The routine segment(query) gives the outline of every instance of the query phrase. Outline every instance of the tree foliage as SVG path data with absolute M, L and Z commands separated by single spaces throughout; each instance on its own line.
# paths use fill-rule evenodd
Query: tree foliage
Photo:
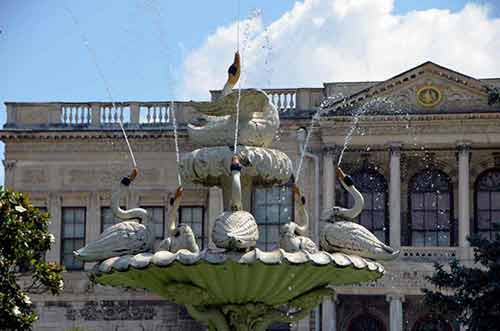
M 496 88 L 487 87 L 488 93 L 488 104 L 491 105 L 496 104 L 500 104 L 500 89 L 495 87 Z
M 20 193 L 4 190 L 0 185 L 0 322 L 0 329 L 17 330 L 29 330 L 37 317 L 33 309 L 29 293 L 41 293 L 49 291 L 54 295 L 59 293 L 63 287 L 62 273 L 63 269 L 59 264 L 45 262 L 43 258 L 45 252 L 49 250 L 54 241 L 54 236 L 48 232 L 49 217 L 47 213 L 42 213 L 31 205 L 27 197 Z M 23 287 L 19 284 L 22 276 Z
M 451 313 L 457 316 L 459 322 L 468 327 L 468 331 L 500 330 L 500 234 L 497 233 L 495 240 L 491 241 L 474 236 L 468 239 L 474 249 L 474 265 L 469 267 L 461 264 L 455 259 L 449 264 L 449 269 L 442 265 L 436 263 L 434 276 L 426 278 L 438 289 L 434 291 L 423 289 L 425 296 L 424 300 L 434 311 L 442 313 Z

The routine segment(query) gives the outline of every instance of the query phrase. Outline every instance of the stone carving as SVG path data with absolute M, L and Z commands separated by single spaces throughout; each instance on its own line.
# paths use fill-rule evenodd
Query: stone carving
M 71 308 L 67 309 L 66 314 L 66 319 L 71 320 L 99 321 L 108 320 L 154 320 L 157 314 L 154 307 L 159 303 L 155 302 L 152 302 L 148 304 L 145 302 L 138 304 L 128 301 L 102 301 L 101 303 L 93 301 L 85 302 L 83 307 L 79 309 Z
M 195 236 L 190 226 L 186 224 L 177 225 L 177 220 L 178 210 L 183 192 L 183 188 L 179 187 L 176 191 L 175 196 L 170 200 L 171 207 L 169 213 L 169 226 L 168 224 L 169 237 L 163 240 L 160 245 L 158 251 L 169 251 L 173 253 L 177 252 L 182 249 L 188 250 L 193 253 L 198 253 L 199 251 Z
M 329 252 L 342 252 L 348 254 L 352 254 L 376 260 L 391 260 L 399 257 L 399 251 L 393 249 L 383 243 L 367 229 L 361 225 L 350 221 L 335 221 L 332 223 L 326 224 L 320 234 L 320 244 L 321 248 Z M 348 209 L 337 207 L 327 210 L 323 216 L 323 220 L 332 221 L 335 217 L 339 217 L 350 220 L 354 219 L 361 213 L 364 204 L 364 200 L 360 192 L 354 187 L 354 183 L 350 177 L 345 175 L 341 169 L 337 167 L 337 176 L 346 190 L 353 196 L 354 204 L 352 208 Z
M 109 258 L 97 264 L 95 279 L 99 284 L 147 289 L 186 307 L 192 317 L 207 324 L 211 330 L 227 331 L 232 330 L 263 331 L 274 321 L 292 322 L 302 318 L 326 296 L 332 296 L 332 291 L 326 285 L 374 280 L 385 272 L 381 264 L 359 257 L 363 254 L 373 258 L 383 255 L 367 255 L 377 243 L 368 234 L 350 229 L 342 232 L 343 238 L 334 242 L 355 254 L 351 255 L 333 251 L 319 251 L 313 241 L 307 237 L 309 218 L 305 205 L 306 201 L 295 184 L 293 190 L 299 218 L 282 227 L 281 248 L 270 252 L 264 252 L 254 247 L 259 237 L 258 227 L 253 215 L 248 212 L 253 185 L 265 185 L 284 184 L 293 181 L 291 161 L 285 153 L 269 148 L 279 125 L 278 112 L 264 92 L 255 90 L 230 93 L 239 76 L 239 55 L 236 53 L 234 62 L 228 72 L 229 76 L 221 98 L 215 102 L 189 104 L 206 116 L 206 124 L 188 126 L 190 141 L 206 146 L 185 155 L 180 162 L 179 171 L 184 181 L 207 186 L 220 186 L 223 192 L 224 212 L 215 219 L 212 235 L 213 242 L 218 249 L 209 248 L 200 252 L 190 228 L 176 223 L 176 213 L 183 190 L 179 188 L 172 202 L 169 227 L 170 236 L 160 246 L 159 252 L 149 253 L 150 246 L 145 246 L 133 253 L 120 247 L 120 253 L 105 241 L 95 252 L 100 253 L 107 247 Z M 363 209 L 363 198 L 344 174 L 343 185 L 351 192 L 357 192 L 353 209 L 338 208 L 333 211 L 336 217 L 354 218 Z M 235 112 L 240 107 L 238 145 L 236 151 L 230 148 L 235 142 Z M 325 231 L 327 239 L 333 239 L 333 234 Z M 127 186 L 136 174 L 122 183 Z
M 259 234 L 255 218 L 249 212 L 243 211 L 236 211 L 234 212 L 225 212 L 217 217 L 215 221 L 212 233 L 212 240 L 217 247 L 233 250 L 231 249 L 247 249 L 255 247 Z
M 155 239 L 154 229 L 150 216 L 143 208 L 136 208 L 128 210 L 122 210 L 120 207 L 120 199 L 129 189 L 130 184 L 134 180 L 138 173 L 135 168 L 131 175 L 122 179 L 118 187 L 112 194 L 112 209 L 114 216 L 124 221 L 109 227 L 94 241 L 74 252 L 75 256 L 79 259 L 85 261 L 99 261 L 107 258 L 129 254 L 134 254 L 151 250 Z M 137 219 L 141 220 L 142 224 L 134 221 L 127 221 L 131 219 Z
M 45 169 L 37 168 L 33 168 L 31 169 L 23 169 L 22 175 L 20 176 L 22 179 L 22 183 L 25 184 L 31 185 L 36 184 L 44 184 L 48 182 L 47 173 L 46 175 Z
M 288 252 L 296 252 L 301 250 L 312 254 L 318 252 L 316 244 L 309 238 L 305 236 L 308 233 L 309 219 L 308 213 L 305 207 L 305 197 L 301 195 L 298 186 L 294 185 L 292 189 L 296 207 L 302 224 L 295 222 L 284 224 L 280 230 L 280 238 L 279 247 Z

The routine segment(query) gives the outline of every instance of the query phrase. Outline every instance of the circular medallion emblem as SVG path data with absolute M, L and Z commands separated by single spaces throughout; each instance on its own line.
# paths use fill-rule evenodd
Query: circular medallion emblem
M 441 92 L 436 88 L 432 86 L 424 86 L 417 91 L 417 101 L 422 105 L 426 107 L 431 107 L 436 105 L 441 101 L 442 97 Z

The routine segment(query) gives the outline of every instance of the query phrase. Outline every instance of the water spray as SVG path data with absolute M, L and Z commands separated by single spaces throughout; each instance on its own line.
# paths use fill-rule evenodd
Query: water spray
M 116 112 L 117 108 L 114 99 L 112 95 L 110 86 L 98 62 L 96 53 L 94 49 L 90 45 L 88 39 L 81 28 L 77 18 L 68 6 L 63 6 L 70 16 L 73 22 L 77 28 L 79 32 L 83 42 L 89 54 L 98 74 L 104 85 L 113 108 Z M 119 116 L 116 116 L 117 120 L 122 132 L 127 145 L 133 166 L 133 168 L 137 168 L 136 160 L 126 133 L 122 122 Z

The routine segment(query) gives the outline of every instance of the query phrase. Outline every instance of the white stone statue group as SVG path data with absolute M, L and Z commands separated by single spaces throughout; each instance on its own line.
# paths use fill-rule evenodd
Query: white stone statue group
M 85 246 L 74 252 L 76 257 L 83 261 L 100 261 L 112 257 L 124 255 L 132 255 L 144 252 L 149 252 L 153 251 L 155 242 L 154 223 L 147 211 L 141 208 L 135 208 L 127 210 L 120 209 L 120 200 L 130 189 L 130 185 L 137 176 L 139 171 L 134 168 L 130 176 L 122 178 L 119 184 L 112 192 L 111 204 L 113 215 L 122 221 L 105 229 L 98 238 Z M 198 253 L 199 251 L 195 236 L 189 225 L 183 224 L 177 224 L 178 210 L 183 192 L 182 186 L 175 191 L 175 196 L 171 199 L 168 220 L 168 237 L 161 242 L 157 250 L 166 250 L 174 253 L 182 249 L 185 249 L 193 253 Z
M 359 256 L 376 260 L 391 260 L 396 258 L 400 253 L 382 242 L 379 239 L 363 226 L 353 221 L 362 212 L 364 204 L 364 199 L 362 195 L 356 188 L 351 177 L 344 174 L 340 168 L 337 168 L 337 175 L 343 187 L 352 195 L 354 202 L 353 207 L 348 209 L 336 206 L 325 211 L 320 219 L 328 222 L 320 232 L 320 249 L 331 253 L 338 252 Z M 317 246 L 310 238 L 306 237 L 307 230 L 309 223 L 309 219 L 307 211 L 305 207 L 305 198 L 301 196 L 298 187 L 294 186 L 293 190 L 295 202 L 301 219 L 303 224 L 299 224 L 295 222 L 288 223 L 282 226 L 281 233 L 280 247 L 288 252 L 304 251 L 310 253 L 314 253 L 318 252 Z
M 146 210 L 139 208 L 124 210 L 120 208 L 120 200 L 128 191 L 132 182 L 139 173 L 135 168 L 131 175 L 123 178 L 112 194 L 112 212 L 121 222 L 107 228 L 97 239 L 74 252 L 78 259 L 85 261 L 100 261 L 112 257 L 153 251 L 155 239 L 153 222 Z M 362 225 L 352 221 L 362 212 L 364 201 L 362 194 L 355 188 L 353 181 L 338 168 L 337 175 L 344 188 L 353 196 L 354 204 L 352 208 L 333 207 L 325 212 L 320 219 L 329 222 L 320 233 L 320 249 L 331 253 L 340 252 L 377 260 L 391 260 L 398 256 L 399 252 L 384 244 Z M 254 248 L 258 239 L 258 228 L 253 215 L 241 209 L 241 185 L 239 180 L 240 164 L 236 156 L 231 166 L 233 181 L 233 189 L 232 210 L 221 214 L 215 224 L 212 234 L 213 240 L 217 247 L 229 250 L 248 250 Z M 318 252 L 318 247 L 307 235 L 309 224 L 309 216 L 305 206 L 306 202 L 298 187 L 293 185 L 293 194 L 300 220 L 282 225 L 279 247 L 287 252 L 302 251 L 313 254 Z M 177 215 L 183 192 L 183 188 L 179 186 L 170 202 L 171 207 L 169 211 L 168 237 L 162 241 L 157 250 L 175 253 L 183 249 L 193 253 L 200 253 L 193 230 L 187 224 L 178 224 Z
M 279 124 L 278 110 L 263 91 L 255 90 L 232 92 L 240 73 L 240 60 L 237 52 L 233 63 L 228 71 L 228 79 L 219 100 L 209 103 L 192 103 L 193 107 L 206 116 L 206 124 L 200 126 L 188 125 L 188 133 L 192 142 L 201 144 L 205 147 L 186 154 L 179 166 L 183 178 L 209 186 L 217 185 L 222 187 L 226 210 L 215 219 L 212 234 L 212 242 L 220 249 L 245 251 L 255 248 L 259 235 L 258 227 L 254 216 L 243 208 L 242 197 L 241 158 L 245 160 L 245 192 L 247 198 L 254 181 L 268 185 L 285 182 L 291 176 L 292 164 L 287 155 L 269 148 Z M 130 176 L 123 178 L 112 194 L 112 209 L 114 216 L 123 221 L 108 228 L 94 241 L 74 252 L 76 257 L 84 261 L 100 261 L 112 257 L 154 251 L 155 238 L 153 222 L 146 210 L 138 208 L 123 211 L 120 207 L 120 198 L 130 189 L 130 185 L 139 173 L 135 168 Z M 354 206 L 349 209 L 334 207 L 326 211 L 321 219 L 329 223 L 320 232 L 320 248 L 327 252 L 341 252 L 377 260 L 392 259 L 398 256 L 399 252 L 384 244 L 364 227 L 353 221 L 362 211 L 364 203 L 363 195 L 355 188 L 352 179 L 337 168 L 337 175 L 342 185 L 354 197 Z M 287 252 L 304 252 L 313 254 L 319 251 L 317 246 L 308 236 L 309 216 L 305 206 L 305 200 L 298 187 L 294 185 L 293 194 L 300 221 L 286 223 L 281 230 L 280 248 Z M 184 190 L 180 186 L 171 200 L 168 221 L 168 237 L 162 241 L 157 250 L 175 253 L 183 249 L 195 254 L 200 252 L 194 233 L 188 225 L 178 223 L 178 210 Z M 235 126 L 239 128 L 238 153 L 227 148 L 234 143 Z M 232 116 L 241 108 L 238 124 Z M 230 170 L 226 168 L 230 157 Z

